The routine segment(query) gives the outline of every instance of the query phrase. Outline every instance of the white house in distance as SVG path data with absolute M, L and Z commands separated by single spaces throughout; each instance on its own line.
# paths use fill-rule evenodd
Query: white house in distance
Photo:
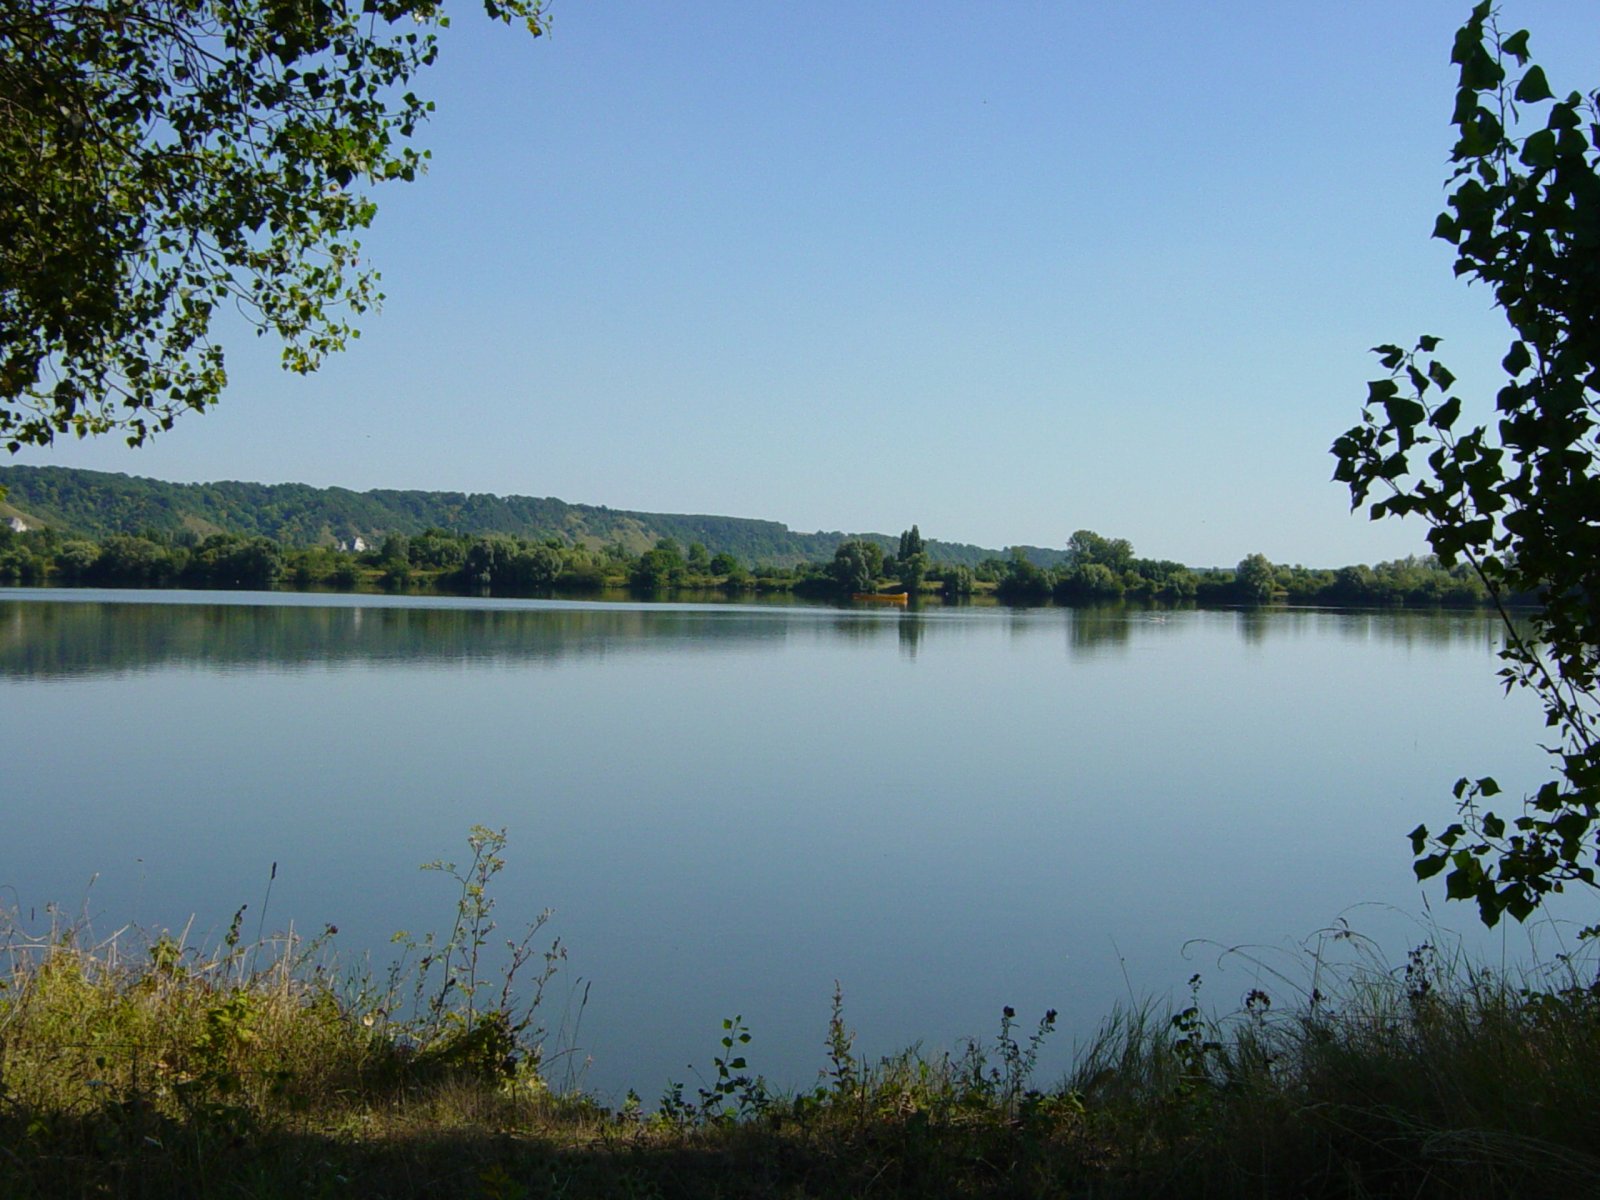
M 27 531 L 31 527 L 21 518 L 16 516 L 7 517 L 7 526 L 15 533 L 22 533 Z
M 364 538 L 358 535 L 348 540 L 339 540 L 335 546 L 339 551 L 355 553 L 364 553 L 370 548 Z

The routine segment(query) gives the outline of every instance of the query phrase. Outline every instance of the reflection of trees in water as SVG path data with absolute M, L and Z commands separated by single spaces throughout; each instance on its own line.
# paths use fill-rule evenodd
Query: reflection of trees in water
M 952 622 L 922 613 L 872 614 L 776 608 L 763 611 L 582 607 L 533 608 L 281 605 L 0 600 L 0 677 L 59 677 L 151 669 L 169 665 L 298 667 L 355 662 L 449 663 L 475 660 L 533 662 L 644 652 L 716 653 L 721 649 L 777 644 L 800 631 L 812 637 L 864 642 L 895 636 L 902 654 L 915 659 L 935 624 L 946 632 L 973 627 L 964 617 Z M 1263 644 L 1287 636 L 1418 645 L 1475 644 L 1497 652 L 1504 637 L 1497 620 L 1477 612 L 1267 610 L 1226 612 L 1111 606 L 973 613 L 978 624 L 1001 621 L 1011 638 L 1058 637 L 1065 626 L 1069 654 L 1087 656 L 1127 647 L 1132 639 L 1172 635 L 1198 628 L 1231 629 L 1248 644 Z
M 1067 628 L 1068 651 L 1075 656 L 1097 654 L 1112 648 L 1125 649 L 1132 634 L 1134 623 L 1148 614 L 1129 611 L 1124 605 L 1080 607 L 1069 610 Z
M 1251 645 L 1258 645 L 1265 641 L 1270 631 L 1270 621 L 1273 614 L 1260 608 L 1247 608 L 1235 612 L 1235 627 L 1242 641 Z M 1287 632 L 1289 626 L 1284 627 Z
M 887 636 L 890 631 L 892 617 L 881 614 L 867 614 L 851 612 L 842 612 L 825 626 L 830 634 L 849 640 L 864 642 Z
M 1464 643 L 1481 645 L 1496 652 L 1504 637 L 1498 617 L 1480 610 L 1422 609 L 1352 610 L 1263 608 L 1238 610 L 1235 614 L 1237 629 L 1242 639 L 1254 645 L 1281 637 L 1331 637 L 1346 641 L 1387 643 L 1399 646 L 1443 646 Z
M 900 651 L 903 656 L 915 659 L 925 632 L 925 619 L 919 614 L 907 612 L 900 615 L 896 625 Z
M 1314 620 L 1317 633 L 1331 632 L 1348 640 L 1388 642 L 1400 645 L 1443 645 L 1457 643 L 1476 643 L 1496 653 L 1504 642 L 1504 629 L 1497 616 L 1481 611 L 1395 609 L 1380 611 L 1318 611 L 1293 614 Z
M 108 602 L 0 602 L 0 676 L 51 677 L 113 673 L 179 664 L 207 666 L 270 665 L 285 667 L 358 662 L 444 663 L 477 660 L 530 661 L 593 657 L 675 646 L 711 650 L 731 644 L 778 643 L 792 627 L 781 615 L 714 612 L 581 609 L 507 609 L 110 603 Z
M 1499 649 L 1505 637 L 1497 617 L 1484 612 L 1447 609 L 1342 610 L 1273 608 L 1212 610 L 1112 604 L 1055 609 L 1012 610 L 1007 629 L 1014 638 L 1056 633 L 1064 624 L 1069 654 L 1087 656 L 1127 647 L 1133 639 L 1167 636 L 1199 629 L 1230 630 L 1243 644 L 1260 645 L 1281 639 L 1306 637 L 1387 643 L 1398 646 L 1476 644 L 1493 653 Z

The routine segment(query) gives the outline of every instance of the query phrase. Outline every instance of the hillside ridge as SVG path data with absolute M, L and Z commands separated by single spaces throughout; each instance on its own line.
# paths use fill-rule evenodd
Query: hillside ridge
M 394 489 L 355 490 L 293 483 L 267 484 L 232 480 L 181 484 L 142 476 L 67 467 L 0 465 L 0 488 L 7 490 L 0 513 L 97 539 L 117 534 L 204 535 L 221 532 L 265 536 L 290 546 L 330 545 L 359 537 L 372 545 L 391 533 L 414 535 L 429 527 L 475 535 L 504 534 L 527 538 L 558 538 L 566 544 L 597 547 L 616 542 L 636 554 L 668 536 L 685 546 L 698 541 L 712 554 L 730 553 L 746 564 L 784 566 L 830 558 L 842 540 L 861 537 L 894 552 L 899 537 L 883 533 L 798 532 L 781 522 L 759 518 L 643 512 L 522 495 Z M 1010 551 L 929 539 L 926 547 L 934 561 L 973 566 L 986 557 L 1004 557 Z M 1065 551 L 1024 546 L 1028 558 L 1044 567 L 1063 560 Z

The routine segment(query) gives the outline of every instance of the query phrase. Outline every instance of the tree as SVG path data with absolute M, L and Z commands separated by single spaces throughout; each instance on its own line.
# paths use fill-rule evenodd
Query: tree
M 1133 550 L 1129 540 L 1118 538 L 1107 538 L 1089 530 L 1078 530 L 1069 539 L 1067 547 L 1069 565 L 1074 566 L 1097 564 L 1102 565 L 1119 575 L 1128 570 L 1132 562 Z
M 209 537 L 199 544 L 184 569 L 183 575 L 187 581 L 208 586 L 267 589 L 272 587 L 283 574 L 283 561 L 280 546 L 265 537 L 244 538 L 231 534 L 217 534 Z
M 428 528 L 411 540 L 408 552 L 409 560 L 413 566 L 427 569 L 450 570 L 460 567 L 465 559 L 465 545 L 463 540 L 438 528 Z
M 489 589 L 508 582 L 512 573 L 512 565 L 518 553 L 518 547 L 511 539 L 498 535 L 487 535 L 475 539 L 466 549 L 460 570 L 466 584 L 481 589 Z
M 1053 593 L 1056 599 L 1064 602 L 1106 600 L 1116 600 L 1125 594 L 1124 582 L 1106 564 L 1092 561 L 1068 566 L 1059 575 L 1054 586 Z
M 898 577 L 909 595 L 914 597 L 919 593 L 930 568 L 929 556 L 918 527 L 914 524 L 911 528 L 900 535 L 896 563 Z
M 879 548 L 859 539 L 852 539 L 841 543 L 836 549 L 834 558 L 829 565 L 828 572 L 841 592 L 848 594 L 870 592 L 875 588 L 877 580 L 876 568 L 872 551 Z M 882 559 L 881 550 L 877 550 L 876 563 L 881 564 Z
M 634 590 L 647 593 L 682 586 L 687 576 L 687 565 L 675 539 L 659 538 L 653 548 L 640 556 L 630 571 L 629 584 Z
M 1369 507 L 1373 519 L 1417 514 L 1429 524 L 1428 540 L 1444 566 L 1466 562 L 1501 608 L 1515 594 L 1535 599 L 1531 637 L 1506 618 L 1503 679 L 1537 692 L 1554 735 L 1555 773 L 1510 821 L 1479 805 L 1500 790 L 1492 777 L 1456 783 L 1461 819 L 1435 835 L 1420 824 L 1411 836 L 1419 879 L 1445 872 L 1449 897 L 1475 900 L 1484 923 L 1494 925 L 1503 913 L 1525 920 L 1546 896 L 1572 883 L 1595 884 L 1600 842 L 1600 751 L 1596 683 L 1600 667 L 1600 484 L 1595 461 L 1600 385 L 1600 96 L 1575 92 L 1557 100 L 1540 66 L 1530 63 L 1526 29 L 1503 37 L 1485 0 L 1456 35 L 1451 61 L 1459 67 L 1451 193 L 1433 234 L 1457 247 L 1455 273 L 1488 285 L 1512 332 L 1492 421 L 1461 429 L 1463 406 L 1454 375 L 1434 355 L 1440 339 L 1425 335 L 1411 351 L 1389 344 L 1375 348 L 1389 377 L 1371 383 L 1361 423 L 1335 441 L 1336 477 L 1349 485 L 1354 507 L 1383 492 Z
M 1260 553 L 1247 556 L 1237 565 L 1235 575 L 1237 591 L 1242 603 L 1258 606 L 1270 603 L 1276 586 L 1276 572 L 1272 562 Z
M 384 538 L 378 558 L 379 565 L 390 566 L 400 564 L 409 566 L 411 546 L 409 537 L 403 533 L 390 533 Z
M 520 550 L 513 559 L 510 569 L 515 586 L 532 590 L 543 591 L 551 588 L 564 569 L 565 561 L 562 551 L 545 543 Z
M 307 373 L 356 333 L 349 321 L 379 301 L 376 272 L 362 261 L 357 234 L 375 215 L 367 185 L 414 178 L 427 154 L 405 144 L 433 107 L 407 87 L 436 54 L 434 30 L 447 21 L 435 0 L 6 0 L 0 4 L 0 437 L 10 448 L 119 429 L 135 445 L 185 410 L 202 410 L 217 399 L 226 381 L 223 347 L 210 339 L 215 317 L 230 309 L 281 341 L 284 368 Z M 484 0 L 490 17 L 542 31 L 540 0 Z
M 900 535 L 896 557 L 899 563 L 903 564 L 909 559 L 916 555 L 924 553 L 925 549 L 925 543 L 916 524 Z
M 173 563 L 161 546 L 148 539 L 126 535 L 112 535 L 102 543 L 91 575 L 95 580 L 116 583 L 152 583 L 165 582 L 173 572 Z
M 1052 582 L 1048 573 L 1030 560 L 1022 548 L 1013 546 L 1010 558 L 997 584 L 996 593 L 1001 599 L 1015 603 L 1025 603 L 1041 601 L 1049 597 L 1052 589 Z
M 974 590 L 974 574 L 971 568 L 958 564 L 945 567 L 940 576 L 941 582 L 941 594 L 948 599 L 952 599 L 970 596 Z
M 55 554 L 55 569 L 66 582 L 77 583 L 89 576 L 99 555 L 99 548 L 95 543 L 80 539 L 64 541 Z

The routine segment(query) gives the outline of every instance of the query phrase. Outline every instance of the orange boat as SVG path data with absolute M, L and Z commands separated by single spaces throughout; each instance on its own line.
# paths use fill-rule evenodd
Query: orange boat
M 881 594 L 877 593 L 853 593 L 852 598 L 854 602 L 899 605 L 906 606 L 908 602 L 908 593 Z

